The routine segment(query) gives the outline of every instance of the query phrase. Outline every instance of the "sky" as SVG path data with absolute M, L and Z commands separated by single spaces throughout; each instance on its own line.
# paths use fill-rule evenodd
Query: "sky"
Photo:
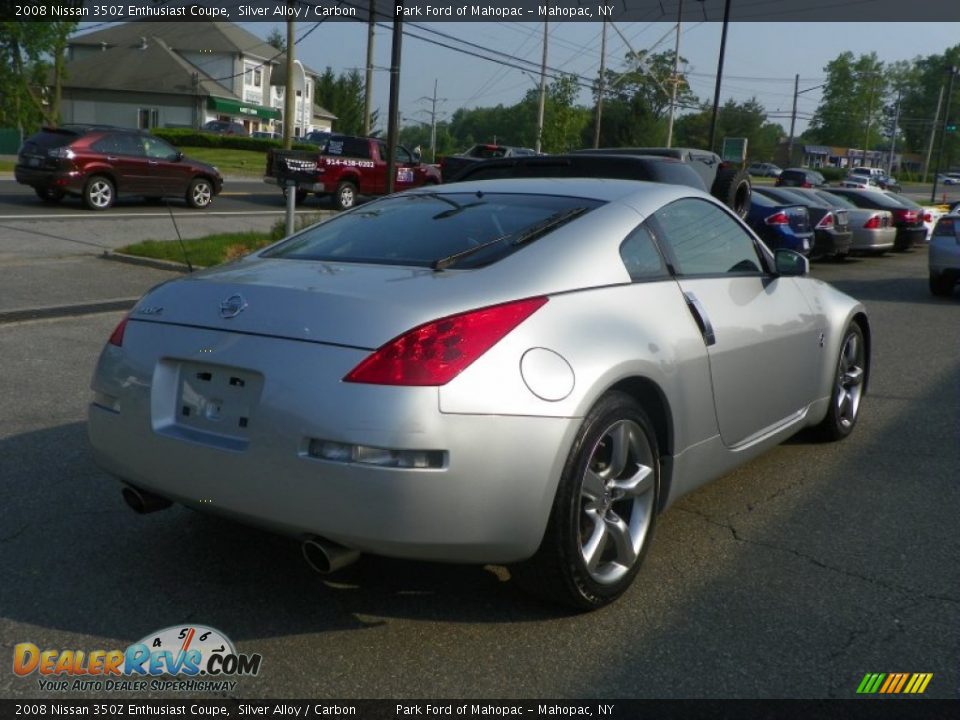
M 875 52 L 882 61 L 890 62 L 938 53 L 960 42 L 960 23 L 729 23 L 721 97 L 741 101 L 755 96 L 774 118 L 788 128 L 795 74 L 800 74 L 800 91 L 824 83 L 824 65 L 847 49 L 856 54 Z M 542 55 L 543 24 L 534 22 L 468 23 L 415 23 L 532 62 L 536 68 L 527 73 L 408 37 L 404 37 L 401 71 L 400 110 L 406 125 L 413 118 L 427 122 L 436 78 L 438 87 L 438 120 L 448 118 L 457 108 L 514 104 L 539 82 L 537 71 Z M 340 22 L 321 25 L 298 45 L 299 58 L 317 71 L 331 65 L 335 71 L 365 67 L 366 25 Z M 593 79 L 599 70 L 601 24 L 568 22 L 549 25 L 547 66 Z M 691 89 L 702 99 L 712 101 L 722 27 L 720 22 L 683 22 L 679 54 L 688 60 L 686 70 Z M 622 36 L 608 28 L 607 68 L 624 69 L 623 58 L 628 49 L 673 50 L 676 23 L 617 23 Z M 374 102 L 385 125 L 388 99 L 391 34 L 388 27 L 376 27 L 375 50 Z M 820 100 L 819 89 L 799 94 L 797 134 L 802 132 Z M 262 23 L 241 24 L 251 32 L 264 36 L 275 26 Z M 420 35 L 450 44 L 448 40 L 408 25 L 404 26 Z M 582 104 L 591 104 L 589 90 L 581 94 Z
M 884 63 L 938 53 L 960 42 L 960 22 L 771 23 L 734 21 L 729 24 L 721 102 L 731 97 L 741 102 L 754 96 L 767 110 L 770 118 L 789 128 L 795 73 L 800 75 L 800 91 L 823 84 L 826 64 L 846 49 L 856 54 L 875 52 Z M 544 24 L 537 22 L 446 22 L 434 23 L 406 22 L 405 30 L 443 43 L 464 47 L 450 37 L 528 61 L 528 72 L 495 63 L 406 35 L 403 41 L 400 88 L 400 109 L 403 125 L 418 121 L 430 123 L 430 99 L 437 81 L 437 120 L 448 119 L 457 108 L 513 104 L 538 85 Z M 354 67 L 364 72 L 366 57 L 366 24 L 361 22 L 297 23 L 297 37 L 309 33 L 297 46 L 297 58 L 319 72 L 330 65 L 337 73 Z M 550 23 L 547 66 L 579 75 L 586 84 L 597 76 L 601 52 L 601 22 Z M 721 34 L 721 22 L 684 19 L 679 52 L 688 62 L 685 71 L 692 90 L 703 101 L 712 101 Z M 607 32 L 607 68 L 624 70 L 623 57 L 629 49 L 657 52 L 674 49 L 675 22 L 621 22 Z M 391 32 L 388 24 L 377 25 L 375 39 L 374 107 L 380 110 L 381 124 L 385 130 L 388 103 Z M 803 132 L 820 99 L 819 88 L 799 94 L 797 134 Z M 264 39 L 275 27 L 285 33 L 285 24 L 265 22 L 236 22 Z M 593 104 L 588 90 L 581 92 L 580 103 Z

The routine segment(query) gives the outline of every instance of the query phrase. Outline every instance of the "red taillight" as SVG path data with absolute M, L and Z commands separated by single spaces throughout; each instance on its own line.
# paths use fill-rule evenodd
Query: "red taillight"
M 817 223 L 816 228 L 821 229 L 825 229 L 830 228 L 834 226 L 834 218 L 833 213 L 829 212 L 824 215 L 824 217 Z
M 878 215 L 872 215 L 868 220 L 863 227 L 866 229 L 878 229 L 882 227 L 881 222 L 881 217 Z
M 785 225 L 789 224 L 789 219 L 786 213 L 781 211 L 767 217 L 764 222 L 769 225 Z
M 925 212 L 923 216 L 923 221 L 927 223 L 932 222 L 933 218 L 932 213 L 929 212 Z
M 802 188 L 813 188 L 813 184 L 807 181 L 804 181 L 801 185 Z
M 124 337 L 125 330 L 129 317 L 125 316 L 115 328 L 108 339 L 108 343 L 115 346 L 120 347 L 122 346 Z
M 894 210 L 893 213 L 897 221 L 909 224 L 913 224 L 917 222 L 918 218 L 918 213 L 913 210 L 905 210 Z
M 366 358 L 343 379 L 347 382 L 390 385 L 419 386 L 440 386 L 449 382 L 548 301 L 547 297 L 535 297 L 449 316 L 423 324 L 390 341 Z

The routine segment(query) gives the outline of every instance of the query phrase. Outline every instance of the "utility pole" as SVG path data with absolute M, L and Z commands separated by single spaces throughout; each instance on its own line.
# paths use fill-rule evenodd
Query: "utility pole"
M 396 171 L 396 149 L 398 144 L 399 126 L 399 95 L 401 52 L 402 45 L 404 0 L 396 0 L 392 39 L 389 95 L 387 151 L 388 153 L 386 187 L 388 194 L 394 191 Z
M 946 98 L 946 102 L 942 127 L 941 138 L 941 142 L 938 153 L 936 165 L 934 169 L 934 173 L 931 196 L 931 203 L 936 202 L 936 195 L 940 170 L 942 161 L 943 153 L 947 138 L 947 127 L 949 123 L 950 106 L 954 85 L 954 81 L 958 71 L 957 66 L 951 66 L 949 69 L 950 76 Z
M 795 80 L 790 129 L 786 165 L 791 167 L 792 163 L 795 132 L 795 127 L 797 111 L 797 105 L 799 93 L 799 74 L 795 74 Z
M 284 99 L 283 128 L 283 147 L 288 150 L 292 148 L 294 128 L 295 100 L 294 70 L 295 24 L 292 19 L 287 19 L 286 76 Z M 288 0 L 288 9 L 292 10 L 294 4 L 293 0 Z
M 730 10 L 731 0 L 725 0 L 725 4 L 718 64 L 717 76 L 715 86 L 715 91 L 709 139 L 709 150 L 713 151 L 715 147 L 716 128 L 717 124 L 725 51 Z
M 945 90 L 945 86 L 942 84 L 939 92 L 938 101 L 934 117 L 931 126 L 931 131 L 924 165 L 923 178 L 923 182 L 926 182 L 930 164 L 932 153 L 936 132 L 937 121 L 939 117 Z
M 431 119 L 430 125 L 431 129 L 430 143 L 431 153 L 431 162 L 435 162 L 436 136 L 436 125 L 437 111 L 436 107 L 438 101 L 446 101 L 446 98 L 438 98 L 437 94 L 438 90 L 438 81 L 435 77 L 434 90 L 433 97 L 425 96 L 420 97 L 417 102 L 427 100 L 431 102 L 431 109 L 429 112 Z M 427 112 L 424 109 L 417 112 Z
M 872 115 L 876 84 L 876 78 L 871 85 L 866 122 L 866 129 L 863 153 L 863 160 L 862 164 L 865 168 L 868 166 L 867 157 L 869 146 L 870 129 L 872 121 Z
M 679 0 L 678 9 L 678 15 L 676 31 L 674 64 L 672 80 L 672 91 L 666 143 L 666 147 L 672 147 L 672 140 L 674 121 L 676 109 L 676 103 L 679 80 L 679 54 L 680 40 L 682 25 L 682 19 L 683 1 Z
M 547 47 L 548 35 L 548 22 L 544 20 L 544 29 L 543 48 L 540 81 L 538 109 L 537 132 L 535 147 L 535 151 L 539 154 L 542 148 L 542 141 L 544 121 L 546 86 L 546 69 L 548 46 Z
M 893 160 L 896 143 L 896 137 L 898 128 L 902 90 L 898 89 L 898 93 L 894 117 L 889 154 L 887 165 L 887 175 L 891 177 L 893 170 Z
M 601 47 L 601 52 L 599 76 L 597 104 L 594 129 L 593 148 L 598 148 L 600 135 L 602 113 L 603 99 L 605 88 L 605 64 L 607 22 L 604 18 L 602 22 Z
M 374 42 L 375 18 L 375 0 L 370 0 L 367 33 L 366 67 L 365 82 L 364 105 L 364 134 L 369 136 L 371 131 L 371 116 L 372 94 L 373 70 Z

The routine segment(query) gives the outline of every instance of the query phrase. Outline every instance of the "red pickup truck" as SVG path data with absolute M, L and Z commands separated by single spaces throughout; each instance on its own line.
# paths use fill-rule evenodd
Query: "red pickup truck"
M 288 180 L 296 182 L 296 202 L 303 202 L 310 192 L 320 195 L 332 195 L 336 207 L 341 210 L 353 207 L 359 195 L 382 195 L 387 193 L 387 147 L 383 139 L 332 134 L 317 150 L 272 150 L 268 152 L 264 182 L 278 185 L 286 192 Z M 434 166 L 422 163 L 405 147 L 397 146 L 396 155 L 394 191 L 398 191 L 441 182 L 439 170 Z

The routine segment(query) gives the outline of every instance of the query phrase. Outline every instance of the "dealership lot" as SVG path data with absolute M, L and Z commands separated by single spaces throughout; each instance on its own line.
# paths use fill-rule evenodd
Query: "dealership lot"
M 661 518 L 655 542 L 635 585 L 613 607 L 579 617 L 536 603 L 515 589 L 502 569 L 435 565 L 369 557 L 330 579 L 313 574 L 302 560 L 297 542 L 178 508 L 138 518 L 122 502 L 116 483 L 93 465 L 84 425 L 89 379 L 98 352 L 121 314 L 107 313 L 1 325 L 0 487 L 6 500 L 0 507 L 0 654 L 10 659 L 15 643 L 31 642 L 45 649 L 121 649 L 158 629 L 188 621 L 221 629 L 244 652 L 263 654 L 261 675 L 240 680 L 236 697 L 851 697 L 867 672 L 933 672 L 927 696 L 954 697 L 960 685 L 955 628 L 960 620 L 960 539 L 956 532 L 960 363 L 956 354 L 960 296 L 935 301 L 927 289 L 925 248 L 906 254 L 815 265 L 813 273 L 864 301 L 871 315 L 875 342 L 871 386 L 857 430 L 847 442 L 825 446 L 794 440 L 681 501 Z M 44 221 L 18 230 L 110 244 L 143 221 L 119 218 L 88 236 Z M 38 247 L 4 229 L 0 253 L 3 288 Z M 109 264 L 92 257 L 96 250 L 46 237 L 50 251 L 36 262 L 69 262 L 88 269 Z M 2 673 L 0 697 L 42 697 L 35 675 L 25 679 Z M 118 282 L 144 269 L 109 265 Z M 137 278 L 145 286 L 163 277 Z

